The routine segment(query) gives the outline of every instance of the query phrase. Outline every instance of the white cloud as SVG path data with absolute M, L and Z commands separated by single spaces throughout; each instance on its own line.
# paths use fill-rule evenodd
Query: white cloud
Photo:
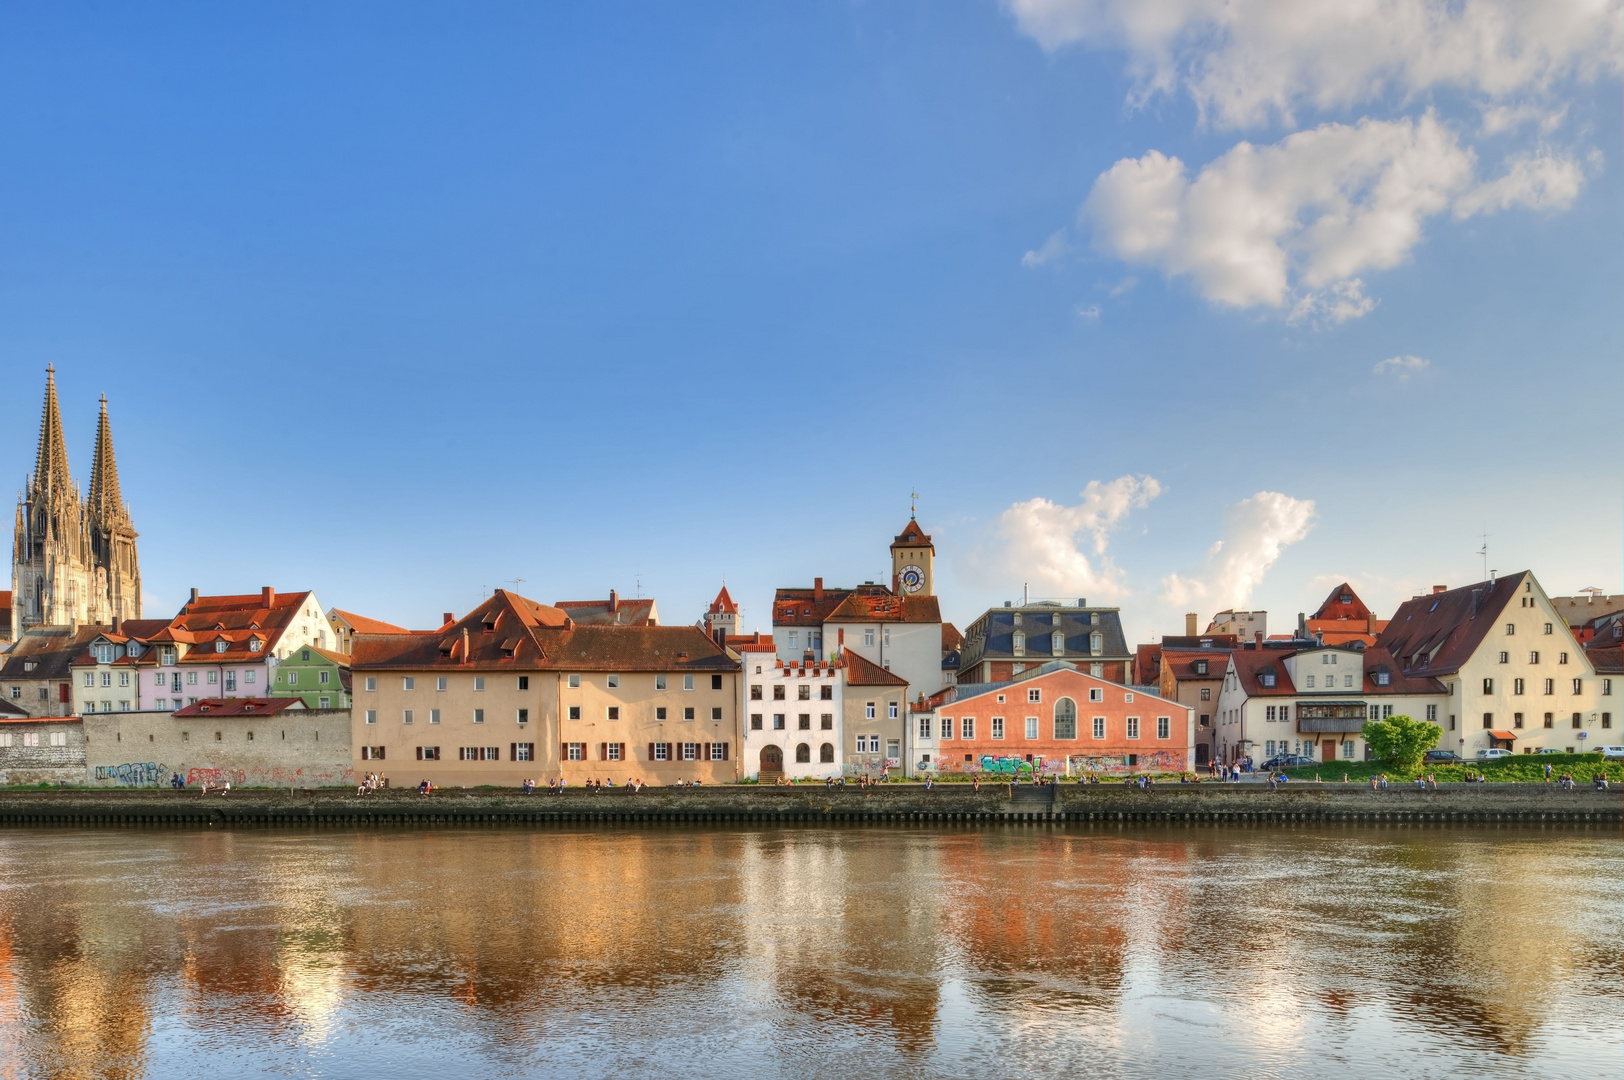
M 1187 575 L 1171 574 L 1163 579 L 1161 601 L 1178 609 L 1206 605 L 1216 609 L 1244 607 L 1285 548 L 1304 539 L 1312 528 L 1316 504 L 1311 500 L 1302 500 L 1276 492 L 1259 492 L 1227 510 L 1223 538 L 1212 546 L 1202 569 Z
M 1101 309 L 1099 305 L 1095 304 L 1078 308 L 1077 313 L 1080 318 L 1091 321 L 1098 320 L 1101 314 Z
M 1398 265 L 1421 237 L 1423 220 L 1442 211 L 1470 182 L 1475 157 L 1430 113 L 1417 120 L 1361 121 L 1357 125 L 1325 124 L 1264 147 L 1242 142 L 1191 177 L 1183 162 L 1154 150 L 1137 159 L 1121 159 L 1097 179 L 1079 214 L 1092 229 L 1095 247 L 1126 262 L 1154 266 L 1170 277 L 1188 276 L 1207 299 L 1234 307 L 1297 305 L 1307 297 L 1309 309 L 1329 305 L 1344 318 L 1370 310 L 1356 277 L 1360 272 Z
M 1412 355 L 1400 355 L 1387 358 L 1376 363 L 1372 368 L 1376 375 L 1392 374 L 1402 381 L 1430 366 L 1430 361 L 1424 358 Z
M 1027 251 L 1022 258 L 1022 266 L 1032 268 L 1051 262 L 1062 257 L 1070 252 L 1071 244 L 1066 230 L 1062 229 L 1052 234 L 1039 249 Z
M 1559 128 L 1565 119 L 1568 109 L 1566 105 L 1556 109 L 1549 109 L 1530 104 L 1486 106 L 1482 112 L 1482 132 L 1488 136 L 1516 130 L 1529 123 L 1537 123 L 1543 132 L 1549 133 Z
M 1138 282 L 1136 276 L 1130 275 L 1125 277 L 1115 285 L 1108 290 L 1108 295 L 1112 298 L 1118 298 L 1133 290 L 1136 286 Z
M 1011 577 L 1031 585 L 1037 593 L 1058 596 L 1089 596 L 1108 601 L 1126 595 L 1121 572 L 1110 560 L 1107 550 L 1110 535 L 1123 523 L 1132 510 L 1145 507 L 1162 492 L 1161 484 L 1152 477 L 1126 475 L 1107 483 L 1092 480 L 1082 492 L 1079 504 L 1068 506 L 1040 498 L 1013 504 L 1000 516 L 998 530 L 1001 548 L 996 569 L 1007 580 Z
M 1512 156 L 1503 177 L 1475 183 L 1476 154 L 1430 111 L 1417 119 L 1324 124 L 1264 146 L 1242 141 L 1192 177 L 1182 160 L 1153 150 L 1138 158 L 1121 159 L 1099 176 L 1078 214 L 1099 251 L 1128 263 L 1154 267 L 1170 278 L 1189 278 L 1203 297 L 1226 306 L 1287 308 L 1291 320 L 1336 323 L 1364 315 L 1375 307 L 1359 275 L 1400 265 L 1422 239 L 1425 221 L 1451 208 L 1458 219 L 1520 206 L 1542 210 L 1562 210 L 1574 202 L 1586 174 L 1578 160 L 1546 151 Z
M 1497 179 L 1480 184 L 1457 200 L 1454 207 L 1454 216 L 1460 220 L 1478 213 L 1491 214 L 1520 205 L 1539 210 L 1566 210 L 1576 199 L 1585 178 L 1584 167 L 1574 158 L 1542 151 L 1515 155 L 1509 159 L 1506 173 Z
M 1525 0 L 1178 0 L 1002 0 L 1021 30 L 1050 52 L 1074 43 L 1124 51 L 1136 86 L 1131 99 L 1139 105 L 1155 94 L 1185 90 L 1208 122 L 1224 127 L 1252 126 L 1275 119 L 1294 127 L 1299 109 L 1343 109 L 1388 98 L 1412 99 L 1432 89 L 1451 88 L 1493 100 L 1544 93 L 1569 77 L 1587 80 L 1624 70 L 1624 0 L 1569 0 L 1535 4 Z

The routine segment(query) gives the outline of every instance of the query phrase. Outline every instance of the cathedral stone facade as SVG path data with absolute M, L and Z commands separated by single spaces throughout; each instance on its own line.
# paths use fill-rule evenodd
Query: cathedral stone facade
M 52 368 L 48 368 L 44 406 L 35 468 L 19 498 L 15 527 L 12 581 L 12 639 L 34 626 L 114 622 L 142 617 L 142 604 L 135 532 L 127 506 L 121 497 L 105 396 L 102 400 L 88 494 L 82 499 L 70 473 Z

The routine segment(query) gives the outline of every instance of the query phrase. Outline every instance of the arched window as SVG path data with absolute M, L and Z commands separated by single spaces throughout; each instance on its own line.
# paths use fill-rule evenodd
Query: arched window
M 797 745 L 795 759 L 797 763 L 810 763 L 810 746 L 806 743 L 801 743 Z
M 819 758 L 821 763 L 827 764 L 833 763 L 835 759 L 834 748 L 832 744 L 826 742 L 821 745 Z
M 1077 711 L 1075 702 L 1067 697 L 1062 697 L 1056 701 L 1054 708 L 1054 739 L 1075 739 L 1077 735 Z
M 1064 632 L 1057 631 L 1052 634 L 1052 651 L 1054 655 L 1063 655 L 1066 649 Z

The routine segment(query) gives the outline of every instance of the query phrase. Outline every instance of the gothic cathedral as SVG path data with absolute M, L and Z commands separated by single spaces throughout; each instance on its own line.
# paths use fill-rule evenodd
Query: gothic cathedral
M 12 639 L 33 626 L 102 623 L 141 617 L 142 605 L 135 532 L 127 506 L 121 498 L 105 396 L 102 400 L 88 495 L 82 501 L 70 474 L 52 369 L 48 366 L 45 400 L 35 468 L 19 498 L 15 530 L 12 581 Z

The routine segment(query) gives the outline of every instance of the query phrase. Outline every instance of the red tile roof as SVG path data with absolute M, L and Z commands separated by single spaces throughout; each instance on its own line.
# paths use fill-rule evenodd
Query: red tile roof
M 733 671 L 740 665 L 699 627 L 578 624 L 558 608 L 539 604 L 503 589 L 461 620 L 440 631 L 428 633 L 356 636 L 351 661 L 354 670 L 389 669 L 415 670 L 438 669 L 536 671 Z
M 1230 653 L 1230 661 L 1233 665 L 1241 688 L 1250 696 L 1289 696 L 1297 693 L 1283 659 L 1294 654 L 1291 650 L 1259 650 L 1238 650 Z M 1275 684 L 1272 688 L 1263 684 L 1262 676 L 1272 672 L 1275 676 Z
M 911 518 L 903 530 L 895 537 L 891 546 L 931 546 L 932 542 L 930 537 L 919 527 L 916 520 Z
M 934 596 L 898 595 L 887 589 L 863 587 L 854 590 L 824 618 L 826 622 L 859 622 L 938 623 L 942 622 L 938 599 Z
M 739 609 L 732 599 L 724 582 L 717 596 L 708 609 L 708 614 L 737 614 Z
M 950 622 L 943 622 L 942 627 L 942 649 L 944 653 L 954 651 L 962 648 L 964 641 L 963 634 Z
M 612 589 L 610 598 L 604 600 L 556 601 L 553 606 L 565 612 L 577 623 L 635 626 L 654 625 L 655 600 L 651 598 L 628 599 L 619 597 Z
M 1225 676 L 1231 651 L 1226 649 L 1184 650 L 1164 649 L 1161 660 L 1164 669 L 1170 669 L 1175 679 L 1181 681 L 1222 680 Z M 1196 664 L 1200 661 L 1207 661 L 1207 673 L 1203 675 L 1196 671 Z M 1265 651 L 1263 655 L 1282 655 Z
M 812 588 L 781 588 L 776 591 L 772 617 L 774 626 L 821 626 L 828 614 L 838 608 L 852 590 L 843 588 L 827 588 L 820 590 Z
M 1456 673 L 1476 651 L 1525 581 L 1531 580 L 1531 572 L 1523 571 L 1495 580 L 1415 598 L 1400 605 L 1378 638 L 1378 644 L 1400 661 L 1411 674 L 1432 676 Z
M 1445 686 L 1435 678 L 1405 672 L 1402 667 L 1385 648 L 1371 647 L 1364 650 L 1364 675 L 1363 692 L 1368 695 L 1393 694 L 1439 694 L 1447 692 Z M 1384 671 L 1388 674 L 1389 682 L 1385 687 L 1377 682 L 1377 674 Z
M 330 614 L 341 619 L 356 633 L 408 633 L 406 629 L 389 623 L 363 616 L 337 608 L 333 608 Z
M 1591 646 L 1587 646 L 1585 651 L 1598 675 L 1624 675 L 1624 650 L 1617 644 L 1610 641 L 1604 642 L 1599 639 Z
M 841 653 L 841 660 L 845 662 L 848 668 L 847 684 L 853 686 L 907 686 L 907 680 L 875 664 L 855 652 L 848 650 Z
M 242 697 L 238 698 L 204 698 L 172 713 L 175 717 L 218 716 L 255 716 L 272 715 L 291 709 L 303 709 L 302 699 L 295 697 L 263 698 Z

